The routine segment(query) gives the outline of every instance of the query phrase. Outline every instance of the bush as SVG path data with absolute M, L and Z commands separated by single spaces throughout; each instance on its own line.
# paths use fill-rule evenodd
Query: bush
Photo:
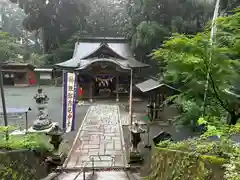
M 50 151 L 54 148 L 52 146 L 48 141 L 49 141 L 49 137 L 46 136 L 48 135 L 43 134 L 39 134 L 35 133 L 22 135 L 9 135 L 9 139 L 7 141 L 6 138 L 6 131 L 10 131 L 14 129 L 14 127 L 7 126 L 9 127 L 0 126 L 0 148 L 3 149 L 11 150 L 24 149 L 36 150 L 43 151 Z

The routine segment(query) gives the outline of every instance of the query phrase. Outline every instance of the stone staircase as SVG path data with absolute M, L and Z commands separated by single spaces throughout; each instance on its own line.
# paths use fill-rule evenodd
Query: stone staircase
M 93 171 L 85 172 L 81 172 L 83 171 L 77 172 L 66 172 L 56 173 L 52 173 L 47 177 L 41 180 L 140 180 L 142 179 L 139 174 L 140 173 L 132 173 L 129 171 L 125 171 L 121 170 L 119 171 L 99 171 L 91 172 Z
M 100 171 L 98 172 L 85 172 L 87 173 L 82 172 L 78 173 L 79 172 L 74 172 L 65 174 L 61 174 L 58 178 L 60 180 L 129 180 L 128 176 L 127 175 L 124 171 Z

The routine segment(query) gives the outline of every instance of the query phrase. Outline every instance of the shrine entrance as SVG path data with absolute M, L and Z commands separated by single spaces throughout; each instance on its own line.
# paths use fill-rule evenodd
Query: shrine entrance
M 119 101 L 119 94 L 128 96 L 128 93 L 130 78 L 129 68 L 124 69 L 124 68 L 120 66 L 116 63 L 108 59 L 97 59 L 97 62 L 93 62 L 87 67 L 78 72 L 80 81 L 79 82 L 80 85 L 83 89 L 83 98 L 91 99 L 90 100 L 94 99 L 116 99 L 116 101 Z

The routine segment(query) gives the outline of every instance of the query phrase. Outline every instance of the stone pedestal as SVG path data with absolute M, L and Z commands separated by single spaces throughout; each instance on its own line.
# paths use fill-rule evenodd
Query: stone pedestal
M 138 149 L 138 146 L 141 141 L 141 134 L 145 132 L 145 130 L 144 130 L 140 127 L 139 126 L 137 122 L 135 122 L 131 127 L 130 125 L 129 129 L 131 133 L 131 140 L 132 146 L 130 152 L 129 158 L 129 163 L 141 163 L 143 160 L 143 158 Z
M 130 160 L 129 158 L 129 164 L 136 163 L 142 163 L 143 162 L 143 158 L 141 154 L 138 152 L 130 152 L 130 157 L 129 155 Z
M 37 130 L 41 130 L 48 129 L 52 126 L 52 122 L 51 121 L 48 117 L 47 106 L 47 104 L 38 104 L 38 109 L 39 113 L 37 118 L 34 122 L 33 125 L 33 129 Z

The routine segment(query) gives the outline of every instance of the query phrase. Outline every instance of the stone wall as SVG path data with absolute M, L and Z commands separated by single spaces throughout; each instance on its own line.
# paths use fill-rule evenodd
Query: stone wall
M 203 180 L 207 179 L 210 180 L 223 180 L 224 170 L 221 165 L 224 163 L 225 159 L 219 158 L 215 156 L 198 155 L 193 153 L 180 151 L 161 148 L 155 147 L 153 150 L 153 154 L 151 160 L 150 174 L 144 178 L 147 180 L 161 180 L 165 179 L 192 180 L 196 179 Z
M 47 170 L 46 165 L 42 162 L 44 162 L 44 155 L 42 154 L 27 150 L 15 150 L 13 151 L 0 151 L 0 160 L 1 158 L 0 165 L 0 179 L 3 180 L 37 180 L 46 176 L 47 176 Z

